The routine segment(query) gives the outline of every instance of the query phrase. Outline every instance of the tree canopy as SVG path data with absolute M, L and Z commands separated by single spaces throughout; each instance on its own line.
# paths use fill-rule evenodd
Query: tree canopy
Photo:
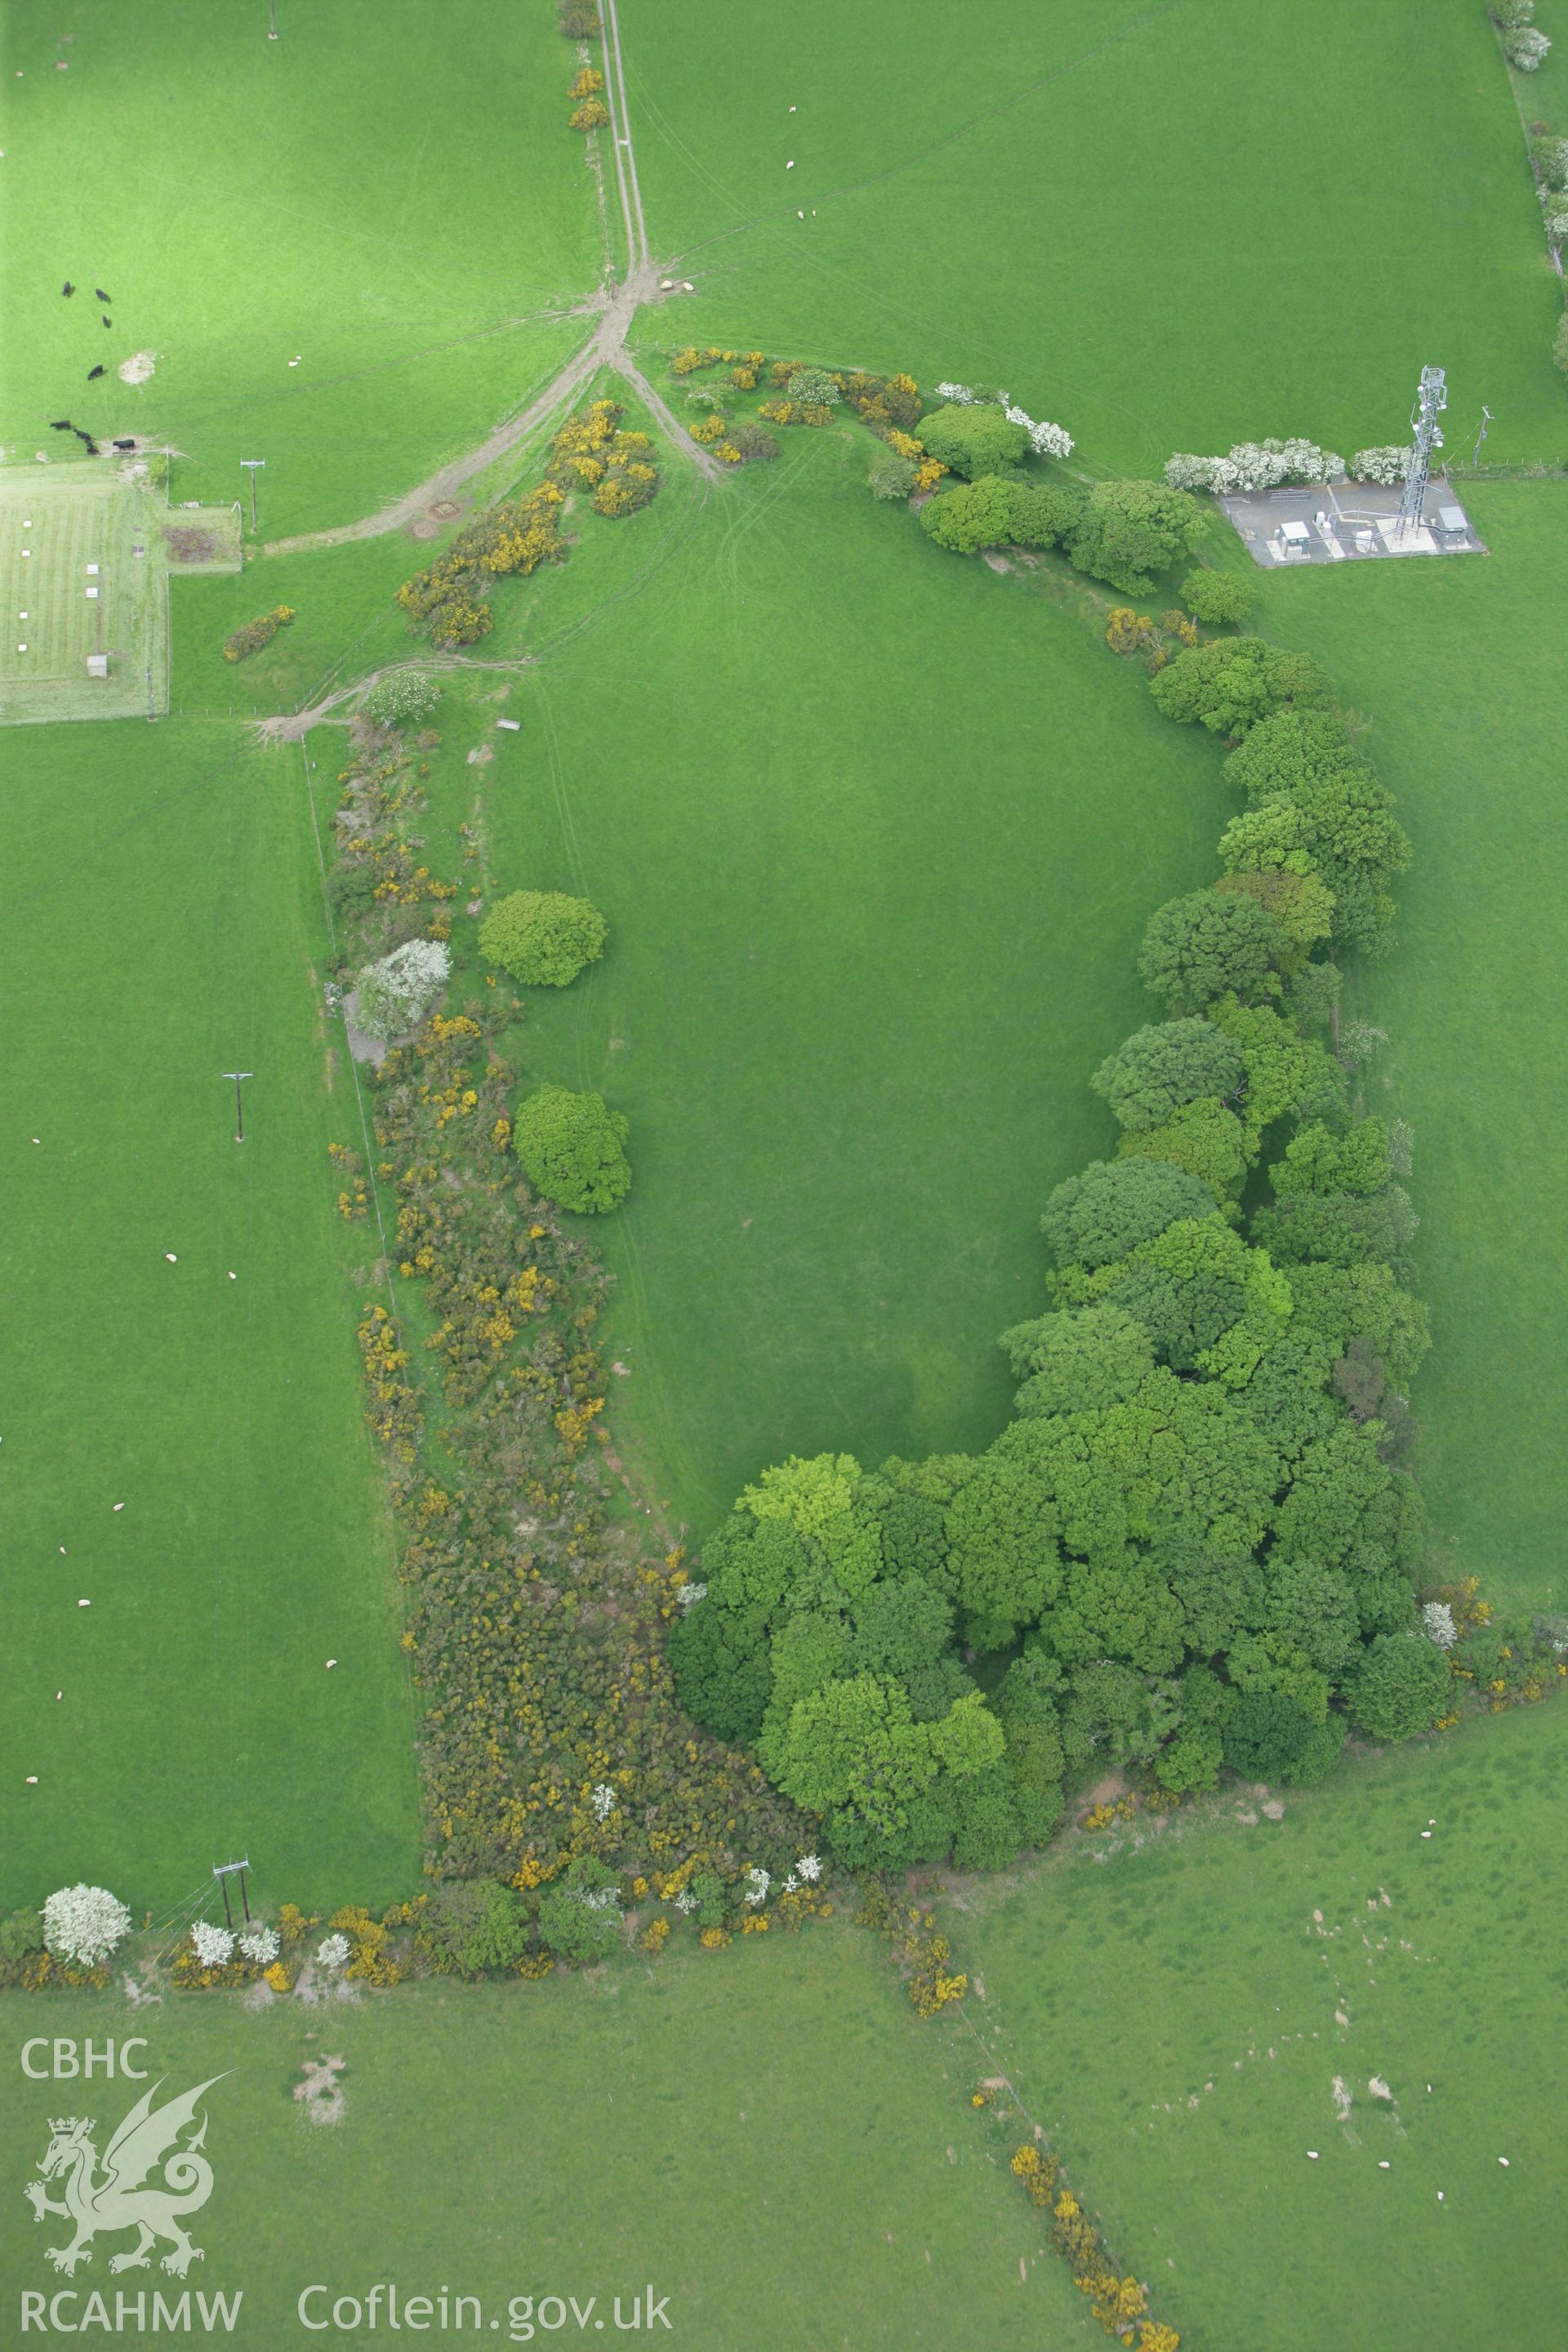
M 565 987 L 588 965 L 603 957 L 607 928 L 603 915 L 587 901 L 560 892 L 516 891 L 500 899 L 479 925 L 479 940 L 481 953 L 524 984 Z
M 1109 1163 L 1097 1161 L 1056 1187 L 1047 1202 L 1041 1223 L 1058 1262 L 1092 1267 L 1122 1258 L 1180 1218 L 1204 1215 L 1215 1206 L 1215 1196 L 1202 1181 L 1173 1166 L 1125 1160 Z
M 1255 898 L 1209 890 L 1196 891 L 1167 903 L 1150 919 L 1139 961 L 1140 975 L 1176 1016 L 1194 1014 L 1228 993 L 1245 1001 L 1264 990 L 1273 972 L 1289 955 L 1289 941 L 1275 918 Z
M 616 1206 L 630 1188 L 631 1171 L 625 1150 L 628 1126 L 624 1115 L 610 1110 L 597 1093 L 574 1093 L 557 1086 L 541 1087 L 519 1107 L 514 1123 L 513 1146 L 530 1182 L 538 1192 L 578 1213 L 604 1213 Z
M 1010 422 L 1001 406 L 992 403 L 976 403 L 971 405 L 947 404 L 921 418 L 918 435 L 927 452 L 968 481 L 996 473 L 1004 467 L 1019 463 L 1029 446 L 1026 429 Z
M 412 670 L 401 670 L 377 681 L 367 692 L 363 705 L 364 714 L 374 725 L 383 727 L 425 719 L 434 712 L 441 692 L 436 681 L 426 674 Z
M 1169 569 L 1196 545 L 1206 529 L 1202 509 L 1189 494 L 1155 482 L 1129 479 L 1097 483 L 1091 489 L 1067 546 L 1073 566 L 1131 594 L 1143 594 L 1153 585 L 1154 576 Z
M 1100 1066 L 1090 1082 L 1123 1129 L 1140 1130 L 1157 1127 L 1181 1107 L 1202 1097 L 1228 1097 L 1238 1090 L 1244 1075 L 1243 1058 L 1237 1045 L 1206 1019 L 1189 1017 L 1140 1029 Z
M 1124 1160 L 1171 1164 L 1204 1185 L 1216 1201 L 1227 1201 L 1241 1189 L 1250 1163 L 1247 1131 L 1237 1114 L 1216 1097 L 1199 1097 L 1181 1107 L 1158 1127 L 1125 1133 L 1121 1148 Z
M 1454 1685 L 1445 1655 L 1423 1633 L 1411 1630 L 1380 1634 L 1361 1655 L 1350 1684 L 1350 1707 L 1356 1723 L 1376 1738 L 1396 1740 L 1430 1727 L 1449 1706 Z
M 1233 571 L 1199 570 L 1188 574 L 1181 585 L 1180 595 L 1189 613 L 1199 622 L 1209 625 L 1242 624 L 1251 617 L 1258 602 L 1258 586 L 1246 573 Z
M 937 543 L 956 552 L 970 553 L 1005 545 L 1040 547 L 1056 544 L 1070 532 L 1082 508 L 1082 494 L 1069 488 L 1031 484 L 986 473 L 972 482 L 963 482 L 931 500 L 921 510 L 921 526 Z
M 1258 722 L 1288 706 L 1312 708 L 1331 702 L 1331 688 L 1326 673 L 1311 656 L 1278 648 L 1259 637 L 1247 636 L 1218 640 L 1184 650 L 1151 680 L 1151 693 L 1164 715 L 1182 723 L 1197 723 L 1224 737 L 1239 738 Z
M 954 552 L 972 553 L 1010 543 L 1014 539 L 1014 485 L 990 474 L 973 482 L 961 482 L 956 488 L 930 500 L 920 513 L 922 529 L 938 543 Z

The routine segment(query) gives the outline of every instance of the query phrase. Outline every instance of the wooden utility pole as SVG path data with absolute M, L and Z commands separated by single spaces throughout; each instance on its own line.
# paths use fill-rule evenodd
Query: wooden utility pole
M 237 1111 L 237 1124 L 236 1141 L 240 1144 L 244 1142 L 242 1087 L 244 1081 L 255 1074 L 237 1070 L 222 1074 L 226 1079 L 232 1079 L 236 1086 Z

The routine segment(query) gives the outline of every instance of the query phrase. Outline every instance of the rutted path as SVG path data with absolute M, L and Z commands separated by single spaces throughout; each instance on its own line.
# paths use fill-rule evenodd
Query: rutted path
M 599 314 L 599 322 L 589 340 L 521 413 L 496 428 L 478 448 L 451 462 L 424 482 L 374 514 L 348 524 L 264 543 L 265 557 L 295 554 L 378 537 L 404 528 L 454 494 L 566 405 L 582 386 L 606 366 L 623 376 L 643 401 L 667 439 L 710 482 L 721 478 L 723 469 L 709 452 L 691 439 L 625 350 L 630 328 L 639 309 L 664 299 L 658 271 L 650 261 L 626 98 L 618 23 L 614 0 L 604 0 L 604 50 L 609 130 L 630 268 L 624 282 L 581 305 L 577 315 Z
M 610 126 L 627 242 L 627 266 L 632 277 L 652 274 L 646 227 L 637 173 L 616 9 L 614 0 L 603 0 L 603 37 L 606 84 L 605 100 L 612 118 Z
M 524 656 L 510 659 L 484 660 L 454 654 L 412 663 L 401 660 L 353 681 L 324 696 L 320 701 L 290 713 L 249 721 L 258 740 L 266 744 L 300 740 L 346 703 L 355 702 L 384 676 L 405 675 L 412 669 L 432 673 L 458 668 L 480 669 L 518 673 L 533 666 L 533 656 Z

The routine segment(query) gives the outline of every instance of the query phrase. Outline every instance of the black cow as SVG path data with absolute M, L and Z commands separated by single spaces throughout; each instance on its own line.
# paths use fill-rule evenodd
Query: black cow
M 87 380 L 90 382 L 105 373 L 105 368 L 100 364 L 93 367 L 89 373 Z
M 134 451 L 136 445 L 135 438 L 132 437 L 114 440 L 112 445 L 117 450 Z
M 84 429 L 72 427 L 76 436 L 85 443 L 90 444 L 92 439 L 91 434 Z
M 111 327 L 112 322 L 109 316 L 101 313 L 102 317 L 102 324 L 107 329 Z
M 100 288 L 95 288 L 96 298 L 102 303 L 111 303 L 112 298 Z
M 52 420 L 50 429 L 71 431 L 75 429 L 71 420 L 65 419 L 61 420 Z
M 73 295 L 75 290 L 74 285 L 69 281 L 66 281 L 62 287 L 62 295 L 68 298 Z

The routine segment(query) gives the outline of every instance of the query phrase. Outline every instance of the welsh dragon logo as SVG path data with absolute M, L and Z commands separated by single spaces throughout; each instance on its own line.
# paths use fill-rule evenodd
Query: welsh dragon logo
M 46 2249 L 47 2261 L 68 2275 L 92 2260 L 92 2239 L 133 2229 L 139 2232 L 136 2245 L 110 2258 L 111 2273 L 148 2265 L 154 2247 L 167 2240 L 173 2250 L 162 2257 L 162 2270 L 182 2278 L 204 2251 L 192 2243 L 183 2220 L 204 2206 L 213 2189 L 213 2168 L 202 2151 L 207 2126 L 205 2113 L 193 2137 L 180 2146 L 180 2137 L 195 2120 L 201 2099 L 221 2074 L 154 2109 L 153 2104 L 164 2078 L 143 2093 L 115 2130 L 100 2160 L 94 2142 L 95 2118 L 72 2116 L 51 2118 L 49 2144 L 38 2166 L 39 2179 L 27 2183 L 23 2193 L 32 2205 L 36 2221 L 58 2215 L 75 2224 L 71 2242 Z M 47 2197 L 45 2183 L 63 2180 L 63 2202 Z

